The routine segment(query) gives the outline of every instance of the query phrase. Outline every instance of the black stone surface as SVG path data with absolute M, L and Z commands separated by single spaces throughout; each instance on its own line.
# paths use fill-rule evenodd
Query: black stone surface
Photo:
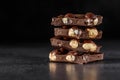
M 102 61 L 95 62 L 83 65 L 78 64 L 60 63 L 53 63 L 49 62 L 48 55 L 50 51 L 52 48 L 49 43 L 27 43 L 9 44 L 3 45 L 2 43 L 0 46 L 0 80 L 120 80 L 120 41 L 118 40 L 113 40 L 111 41 L 107 40 L 103 40 L 105 41 L 97 42 L 104 46 L 101 51 L 105 53 L 105 59 Z

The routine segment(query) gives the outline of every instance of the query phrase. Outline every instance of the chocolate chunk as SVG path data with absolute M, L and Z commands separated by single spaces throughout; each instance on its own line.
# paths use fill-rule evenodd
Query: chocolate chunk
M 64 54 L 60 52 L 62 54 L 55 54 L 54 56 L 50 56 L 55 53 L 54 50 L 52 52 L 51 51 L 49 55 L 50 57 L 49 56 L 50 61 L 57 62 L 62 62 L 73 63 L 82 64 L 90 62 L 94 62 L 99 60 L 103 60 L 103 58 L 104 54 L 102 53 L 97 53 L 91 54 L 88 52 L 89 53 L 85 53 L 81 55 L 75 55 L 78 54 L 78 52 L 72 51 L 70 51 L 65 54 Z M 76 54 L 73 54 L 73 52 L 76 53 Z M 58 51 L 59 51 L 59 50 L 58 49 Z
M 56 17 L 53 17 L 52 20 L 51 25 L 58 26 L 70 25 L 73 26 L 71 25 L 81 26 L 85 26 L 92 27 L 98 25 L 100 25 L 102 22 L 103 17 L 99 15 L 95 15 L 91 13 L 86 13 L 85 15 L 83 14 L 69 14 L 71 13 L 67 14 L 63 16 L 59 17 L 60 16 Z
M 101 46 L 96 45 L 92 40 L 92 42 L 88 42 L 84 43 L 85 42 L 81 43 L 78 41 L 74 39 L 70 40 L 71 41 L 62 40 L 58 38 L 54 38 L 56 37 L 50 39 L 51 43 L 52 46 L 56 47 L 60 47 L 64 48 L 68 50 L 72 50 L 80 52 L 99 52 L 101 47 Z
M 102 31 L 99 30 L 98 32 L 96 29 L 90 29 L 88 28 L 85 30 L 80 29 L 76 28 L 65 29 L 59 28 L 54 28 L 54 34 L 55 36 L 59 36 L 62 37 L 60 36 L 70 38 L 83 39 L 101 39 L 102 35 Z

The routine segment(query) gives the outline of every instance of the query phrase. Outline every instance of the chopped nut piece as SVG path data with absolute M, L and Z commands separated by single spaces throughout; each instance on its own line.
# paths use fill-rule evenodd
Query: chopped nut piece
M 95 18 L 93 22 L 95 26 L 96 25 L 98 24 L 98 18 Z

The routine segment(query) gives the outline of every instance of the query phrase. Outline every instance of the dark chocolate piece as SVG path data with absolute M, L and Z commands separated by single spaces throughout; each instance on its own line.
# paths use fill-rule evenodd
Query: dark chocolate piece
M 99 52 L 101 47 L 101 46 L 96 45 L 93 41 L 89 41 L 83 42 L 82 43 L 74 39 L 70 40 L 71 41 L 62 40 L 58 38 L 53 37 L 53 38 L 50 39 L 51 43 L 52 46 L 56 47 L 60 47 L 64 48 L 68 50 L 72 50 L 80 52 Z
M 54 34 L 55 36 L 66 37 L 70 38 L 83 39 L 101 39 L 102 35 L 102 31 L 99 30 L 99 31 L 96 29 L 92 29 L 86 28 L 88 29 L 84 30 L 76 28 L 65 29 L 61 28 L 54 28 Z
M 88 53 L 85 53 L 81 55 L 77 55 L 78 53 L 74 51 L 70 51 L 65 54 L 64 54 L 57 49 L 52 51 L 51 51 L 49 55 L 49 57 L 50 61 L 57 62 L 62 62 L 75 63 L 82 64 L 90 62 L 94 62 L 99 60 L 103 60 L 103 58 L 104 54 L 102 53 L 96 53 L 92 54 Z
M 57 17 L 53 17 L 52 20 L 51 25 L 58 26 L 70 25 L 73 26 L 71 25 L 82 26 L 87 26 L 91 27 L 96 26 L 101 24 L 102 22 L 103 17 L 99 15 L 95 15 L 91 13 L 87 13 L 85 14 L 71 14 L 61 15 Z

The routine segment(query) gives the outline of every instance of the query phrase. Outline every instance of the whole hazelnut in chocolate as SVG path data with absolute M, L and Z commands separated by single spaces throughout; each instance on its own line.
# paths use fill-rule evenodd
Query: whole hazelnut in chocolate
M 56 54 L 60 54 L 58 50 L 53 50 L 53 51 L 49 53 L 49 59 L 53 61 L 57 60 L 56 59 Z
M 79 37 L 82 33 L 82 31 L 80 29 L 76 28 L 72 28 L 74 27 L 70 28 L 68 32 L 68 36 L 75 37 L 75 38 L 79 38 Z
M 66 60 L 71 62 L 75 61 L 75 56 L 73 55 L 67 55 L 66 58 Z
M 94 28 L 88 28 L 85 30 L 87 30 L 89 38 L 95 38 L 98 34 L 98 30 Z
M 53 61 L 56 60 L 56 54 L 55 56 L 56 53 L 55 52 L 51 52 L 49 55 L 49 59 Z
M 95 43 L 91 42 L 89 43 L 85 43 L 82 45 L 83 49 L 93 52 L 97 49 L 97 45 Z
M 62 22 L 65 24 L 71 24 L 72 22 L 72 20 L 66 17 L 64 17 L 63 19 L 62 17 Z
M 68 32 L 68 35 L 72 37 L 73 37 L 77 36 L 79 31 L 77 30 L 79 29 L 76 29 L 70 28 Z
M 78 46 L 78 41 L 73 39 L 73 40 L 70 41 L 69 45 L 73 48 L 77 48 Z

